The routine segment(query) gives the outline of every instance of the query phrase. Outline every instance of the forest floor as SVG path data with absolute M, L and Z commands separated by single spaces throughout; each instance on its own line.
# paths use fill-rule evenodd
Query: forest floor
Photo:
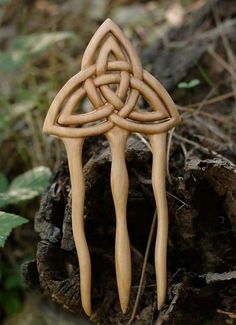
M 79 302 L 72 299 L 77 286 L 70 284 L 78 278 L 78 269 L 70 225 L 70 188 L 68 170 L 63 147 L 58 140 L 42 134 L 42 125 L 49 106 L 56 93 L 69 78 L 80 70 L 81 58 L 88 42 L 99 25 L 109 16 L 120 26 L 137 50 L 141 58 L 144 68 L 151 72 L 167 89 L 176 104 L 182 119 L 182 124 L 169 133 L 168 148 L 167 190 L 170 215 L 170 227 L 168 247 L 168 271 L 169 285 L 167 301 L 159 314 L 156 309 L 155 278 L 153 264 L 154 236 L 152 228 L 154 208 L 150 179 L 151 154 L 144 137 L 133 136 L 128 143 L 127 160 L 130 179 L 130 188 L 128 210 L 134 272 L 130 306 L 126 316 L 120 312 L 115 285 L 113 264 L 114 214 L 109 189 L 110 154 L 106 143 L 100 139 L 88 142 L 85 149 L 85 170 L 88 186 L 86 194 L 90 199 L 86 206 L 88 240 L 90 244 L 95 270 L 94 313 L 91 321 L 98 324 L 236 324 L 236 141 L 236 6 L 233 0 L 220 0 L 176 1 L 86 0 L 50 1 L 46 0 L 24 1 L 5 0 L 0 2 L 0 17 L 1 21 L 0 40 L 1 51 L 0 56 L 1 107 L 0 112 L 0 146 L 1 150 L 0 171 L 10 181 L 19 174 L 37 166 L 49 166 L 54 175 L 40 205 L 39 199 L 6 208 L 29 219 L 29 223 L 15 230 L 0 253 L 0 320 L 7 324 L 52 324 L 60 320 L 62 324 L 75 324 L 77 315 L 64 311 L 40 293 L 39 288 L 49 297 L 75 313 L 80 312 Z M 56 255 L 73 267 L 73 272 L 65 272 L 52 258 Z M 18 269 L 22 264 L 24 279 L 32 288 L 22 287 Z M 38 323 L 34 320 L 39 317 L 37 305 L 45 312 L 43 317 Z M 66 208 L 65 215 L 58 215 L 58 206 Z M 141 270 L 145 270 L 144 281 L 140 283 Z M 146 248 L 148 239 L 152 241 L 150 251 Z M 102 193 L 102 203 L 98 200 L 97 193 Z M 102 204 L 105 209 L 97 213 Z M 11 278 L 7 285 L 2 281 Z M 36 223 L 34 232 L 34 220 L 37 213 Z M 140 217 L 145 216 L 145 225 Z M 144 265 L 145 256 L 149 257 Z

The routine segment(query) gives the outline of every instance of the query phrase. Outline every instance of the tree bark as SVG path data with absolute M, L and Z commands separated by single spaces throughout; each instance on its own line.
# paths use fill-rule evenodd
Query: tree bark
M 188 160 L 185 166 L 186 171 L 181 170 L 177 177 L 172 177 L 172 185 L 168 184 L 168 202 L 170 219 L 168 249 L 168 297 L 162 310 L 158 315 L 156 307 L 156 291 L 154 265 L 154 235 L 147 265 L 144 286 L 137 312 L 139 319 L 135 319 L 133 324 L 150 324 L 151 320 L 157 318 L 159 323 L 172 324 L 199 324 L 213 315 L 217 309 L 228 310 L 235 301 L 236 274 L 232 271 L 236 258 L 235 232 L 236 176 L 234 167 L 222 159 L 200 159 L 195 156 Z M 111 154 L 106 142 L 101 137 L 86 141 L 84 154 L 85 198 L 85 229 L 92 262 L 92 307 L 94 314 L 101 324 L 113 324 L 119 321 L 126 325 L 131 315 L 137 293 L 145 251 L 153 216 L 155 205 L 151 183 L 151 166 L 152 156 L 147 146 L 135 136 L 128 139 L 126 157 L 129 177 L 128 222 L 132 256 L 132 281 L 131 296 L 127 314 L 123 315 L 120 309 L 116 284 L 114 251 L 115 239 L 115 216 L 110 186 Z M 31 264 L 23 269 L 27 280 L 35 285 L 37 276 L 41 288 L 50 295 L 52 299 L 73 312 L 81 313 L 79 267 L 72 234 L 71 219 L 71 202 L 69 172 L 66 158 L 64 157 L 47 190 L 42 199 L 41 206 L 35 221 L 35 228 L 40 236 L 36 258 L 37 274 Z M 171 160 L 171 168 L 176 168 L 176 162 L 179 156 L 178 147 L 174 146 L 172 153 L 176 160 Z

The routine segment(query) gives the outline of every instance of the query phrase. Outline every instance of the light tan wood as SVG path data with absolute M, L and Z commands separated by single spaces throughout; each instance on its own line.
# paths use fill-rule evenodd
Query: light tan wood
M 90 256 L 85 236 L 84 227 L 84 205 L 85 189 L 83 172 L 82 159 L 82 151 L 84 140 L 83 138 L 73 139 L 64 138 L 63 141 L 65 145 L 67 153 L 68 159 L 69 168 L 71 179 L 72 201 L 72 229 L 77 252 L 79 262 L 80 276 L 81 301 L 85 312 L 89 315 L 91 314 L 91 267 Z
M 112 156 L 111 177 L 111 186 L 115 209 L 116 215 L 116 227 L 115 250 L 115 260 L 117 283 L 120 302 L 122 310 L 125 313 L 127 309 L 129 300 L 131 284 L 131 257 L 126 215 L 128 192 L 128 188 L 129 182 L 125 159 L 125 149 L 128 136 L 128 132 L 117 127 L 115 127 L 106 134 L 106 136 L 110 144 Z
M 165 177 L 166 165 L 166 132 L 158 135 L 149 135 L 150 142 L 152 149 L 153 154 L 152 173 L 152 182 L 157 209 L 158 224 L 157 231 L 156 243 L 155 248 L 155 265 L 157 284 L 157 302 L 158 310 L 160 310 L 165 300 L 167 283 L 167 251 L 168 229 L 168 208 L 167 206 Z
M 126 211 L 128 192 L 128 175 L 125 160 L 125 149 L 128 136 L 130 132 L 139 132 L 149 136 L 153 152 L 152 182 L 156 201 L 158 216 L 158 227 L 155 252 L 155 265 L 157 278 L 158 310 L 164 303 L 167 283 L 166 266 L 168 226 L 168 215 L 165 188 L 166 148 L 166 134 L 169 129 L 180 123 L 180 117 L 171 98 L 161 84 L 149 73 L 143 69 L 139 57 L 129 41 L 116 24 L 108 18 L 98 29 L 85 50 L 81 65 L 81 71 L 71 78 L 58 93 L 51 104 L 44 123 L 43 132 L 61 137 L 66 146 L 72 186 L 72 228 L 78 256 L 80 269 L 81 297 L 83 308 L 87 314 L 91 315 L 91 265 L 89 252 L 84 231 L 83 211 L 84 203 L 84 184 L 82 162 L 82 148 L 85 137 L 104 134 L 110 144 L 112 156 L 111 179 L 111 186 L 116 215 L 115 261 L 118 290 L 122 311 L 126 311 L 128 306 L 131 284 L 131 257 L 126 215 Z M 92 105 L 92 112 L 77 114 L 76 109 L 86 95 Z M 144 97 L 152 109 L 152 112 L 137 111 L 137 102 L 140 96 Z M 113 90 L 112 85 L 117 85 L 116 91 Z

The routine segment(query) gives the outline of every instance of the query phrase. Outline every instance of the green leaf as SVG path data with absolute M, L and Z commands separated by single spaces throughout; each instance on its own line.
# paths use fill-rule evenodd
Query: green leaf
M 41 166 L 42 167 L 37 167 L 20 175 L 14 179 L 10 185 L 9 189 L 5 192 L 0 194 L 0 207 L 2 207 L 11 204 L 16 204 L 20 202 L 32 199 L 42 194 L 46 187 L 51 176 L 51 172 L 50 172 L 49 168 Z
M 75 33 L 68 31 L 69 32 L 64 31 L 62 32 L 58 32 L 38 33 L 32 34 L 30 35 L 22 36 L 16 39 L 13 43 L 13 48 L 20 50 L 26 51 L 32 54 L 40 53 L 44 51 L 56 42 L 71 38 L 75 38 Z
M 3 247 L 7 238 L 10 234 L 12 230 L 13 229 L 19 226 L 28 222 L 28 220 L 20 216 L 13 214 L 8 213 L 1 211 L 0 212 L 0 247 Z
M 68 31 L 64 31 L 62 32 L 36 33 L 34 34 L 23 36 L 18 37 L 13 41 L 9 50 L 4 52 L 0 52 L 0 69 L 4 71 L 12 72 L 28 61 L 30 55 L 38 54 L 43 52 L 51 46 L 57 42 L 62 41 L 68 39 L 75 38 L 75 33 Z
M 184 89 L 188 89 L 188 83 L 186 82 L 182 82 L 178 84 L 178 88 L 179 88 L 182 89 L 180 88 Z
M 178 88 L 183 89 L 191 89 L 195 87 L 200 84 L 200 80 L 196 79 L 194 79 L 188 82 L 182 82 L 178 84 Z
M 51 173 L 49 168 L 41 166 L 40 166 L 26 172 L 18 176 L 14 179 L 10 185 L 10 190 L 16 190 L 25 188 L 30 189 L 33 191 L 36 191 L 40 195 L 47 185 L 50 177 L 51 177 Z
M 200 84 L 200 80 L 196 79 L 194 79 L 190 81 L 189 84 L 189 88 L 193 88 Z

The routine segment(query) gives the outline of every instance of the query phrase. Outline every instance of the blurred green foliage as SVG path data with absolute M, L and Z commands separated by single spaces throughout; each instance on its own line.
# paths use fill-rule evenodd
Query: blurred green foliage
M 3 174 L 0 174 L 0 207 L 9 209 L 10 205 L 18 205 L 22 202 L 30 200 L 40 195 L 45 189 L 51 176 L 49 168 L 40 166 L 28 171 L 14 178 L 10 184 L 7 179 Z M 22 306 L 22 282 L 19 273 L 18 267 L 14 266 L 9 267 L 9 263 L 5 261 L 0 261 L 0 303 L 1 307 L 7 315 L 19 312 Z M 13 229 L 28 222 L 28 220 L 18 215 L 7 212 L 0 211 L 0 247 L 4 247 L 7 238 Z
M 0 144 L 4 159 L 0 165 L 0 208 L 5 211 L 0 211 L 0 247 L 4 247 L 0 257 L 0 309 L 7 315 L 19 312 L 22 306 L 22 282 L 20 277 L 18 255 L 10 254 L 8 250 L 11 249 L 11 241 L 4 248 L 6 240 L 12 230 L 28 222 L 28 215 L 25 211 L 25 203 L 41 195 L 45 189 L 51 176 L 50 168 L 41 166 L 48 164 L 40 148 L 45 148 L 44 138 L 41 131 L 44 113 L 47 109 L 53 93 L 51 92 L 57 82 L 54 72 L 54 50 L 54 46 L 58 46 L 67 40 L 73 40 L 76 35 L 72 32 L 63 30 L 27 34 L 19 32 L 10 38 L 0 53 L 1 88 L 0 101 Z M 46 76 L 42 83 L 40 64 L 44 67 L 47 60 L 51 62 L 48 69 L 53 77 Z M 9 0 L 0 0 L 0 5 L 8 4 Z M 0 19 L 2 16 L 2 8 L 0 8 Z M 40 73 L 40 83 L 37 77 Z M 49 155 L 52 152 L 48 148 Z M 17 214 L 11 213 L 17 211 Z M 20 215 L 25 215 L 25 218 Z
M 19 202 L 29 200 L 41 194 L 47 185 L 51 174 L 49 168 L 40 166 L 42 167 L 37 167 L 22 174 L 18 176 L 13 180 L 9 186 L 7 186 L 7 181 L 4 177 L 4 175 L 1 175 L 0 182 L 2 181 L 2 185 L 0 185 L 0 189 L 2 187 L 6 189 L 0 193 L 0 206 L 1 208 L 7 205 L 12 204 L 18 204 Z
M 61 32 L 36 33 L 29 35 L 16 37 L 16 38 L 12 40 L 9 51 L 4 52 L 0 52 L 0 68 L 4 71 L 14 71 L 22 65 L 28 61 L 30 56 L 42 53 L 48 49 L 51 46 L 57 42 L 68 39 L 75 38 L 75 33 L 67 31 Z
M 200 80 L 196 79 L 192 79 L 191 81 L 187 82 L 182 82 L 178 84 L 178 88 L 187 89 L 191 89 L 199 85 L 200 84 Z
M 32 199 L 38 196 L 43 192 L 47 185 L 51 174 L 49 168 L 40 166 L 28 171 L 18 176 L 9 184 L 6 178 L 3 174 L 0 174 L 0 207 L 2 208 L 7 206 L 11 204 L 15 204 Z M 9 235 L 12 229 L 23 224 L 27 222 L 27 219 L 17 215 L 10 213 L 0 211 L 0 247 L 3 247 L 6 239 Z
M 13 214 L 1 211 L 0 212 L 0 247 L 4 247 L 5 242 L 7 238 L 10 234 L 13 228 L 15 228 L 23 224 L 28 222 L 28 220 L 20 216 Z
M 23 171 L 38 165 L 46 165 L 50 164 L 52 150 L 49 149 L 46 153 L 41 149 L 46 147 L 46 141 L 42 131 L 43 118 L 54 95 L 53 90 L 57 89 L 57 80 L 55 72 L 58 68 L 57 51 L 53 51 L 65 45 L 67 40 L 71 41 L 77 39 L 73 31 L 64 31 L 51 31 L 40 33 L 36 32 L 25 35 L 16 35 L 9 39 L 6 47 L 0 53 L 0 68 L 1 74 L 0 78 L 2 82 L 0 97 L 0 145 L 7 141 L 11 141 L 15 143 L 15 150 L 21 161 Z M 43 77 L 44 73 L 49 74 Z
M 192 90 L 196 87 L 201 83 L 199 79 L 193 79 L 189 81 L 180 82 L 178 85 L 179 90 L 180 89 L 184 89 L 186 92 L 186 94 L 188 98 L 188 105 L 189 103 L 191 106 L 192 101 Z
M 19 272 L 18 271 L 17 273 L 15 269 L 9 269 L 9 265 L 1 261 L 0 264 L 0 279 L 2 286 L 0 293 L 0 304 L 4 310 L 4 311 L 7 315 L 16 313 L 20 311 L 22 306 L 21 297 L 21 290 L 23 286 Z

